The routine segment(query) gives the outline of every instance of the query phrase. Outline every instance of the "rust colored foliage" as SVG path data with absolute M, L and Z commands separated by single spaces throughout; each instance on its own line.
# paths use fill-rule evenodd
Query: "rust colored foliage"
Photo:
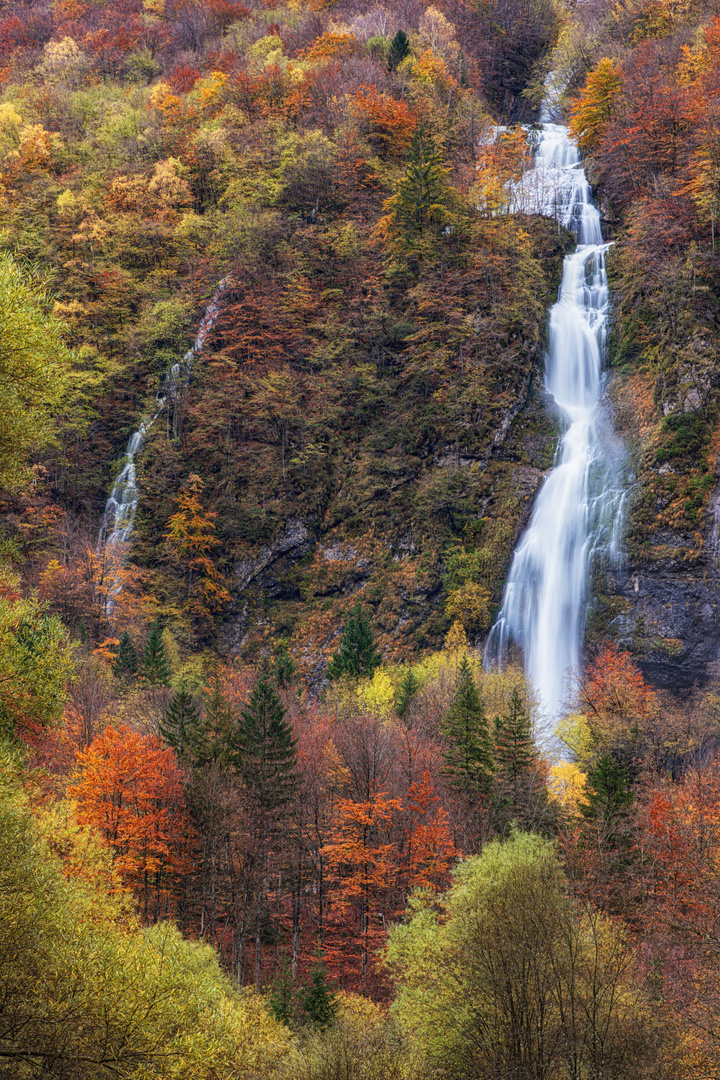
M 364 84 L 353 95 L 353 104 L 356 111 L 365 121 L 371 141 L 377 144 L 379 149 L 390 157 L 404 157 L 409 149 L 418 120 L 407 104 L 379 91 L 376 86 Z
M 580 703 L 582 711 L 587 713 L 591 725 L 596 722 L 602 728 L 634 723 L 655 716 L 658 706 L 657 695 L 647 684 L 630 654 L 623 652 L 614 644 L 607 644 L 589 665 L 581 688 Z
M 183 775 L 172 750 L 164 748 L 159 737 L 140 734 L 124 725 L 110 726 L 84 751 L 76 751 L 79 774 L 68 789 L 68 795 L 77 802 L 78 823 L 96 828 L 113 850 L 115 867 L 126 885 L 135 891 L 146 918 L 159 918 L 168 914 L 177 896 L 182 877 L 190 868 L 191 827 L 186 812 L 183 790 Z

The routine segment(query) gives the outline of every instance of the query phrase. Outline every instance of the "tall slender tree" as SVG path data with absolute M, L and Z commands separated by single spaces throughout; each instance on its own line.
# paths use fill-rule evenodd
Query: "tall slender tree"
M 467 654 L 465 654 L 460 663 L 454 695 L 441 725 L 446 744 L 444 752 L 445 772 L 451 784 L 466 796 L 474 799 L 489 791 L 494 767 L 491 740 L 484 707 L 472 672 Z
M 335 679 L 345 675 L 355 678 L 372 675 L 381 662 L 381 655 L 375 648 L 374 636 L 369 618 L 364 612 L 359 602 L 352 610 L 346 621 L 339 648 L 328 665 L 327 674 L 330 679 Z
M 151 626 L 145 646 L 143 660 L 143 674 L 148 683 L 154 686 L 170 686 L 170 668 L 162 638 L 162 629 L 157 621 Z

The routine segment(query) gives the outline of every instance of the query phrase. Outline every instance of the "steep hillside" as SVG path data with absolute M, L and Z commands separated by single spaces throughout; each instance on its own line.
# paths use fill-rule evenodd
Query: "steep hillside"
M 359 597 L 370 604 L 389 659 L 437 645 L 457 617 L 473 636 L 487 625 L 515 541 L 553 449 L 553 424 L 539 390 L 546 310 L 555 293 L 565 238 L 550 221 L 503 214 L 506 183 L 530 161 L 525 140 L 512 132 L 488 143 L 494 120 L 531 115 L 524 93 L 565 18 L 558 6 L 533 2 L 505 7 L 499 22 L 476 7 L 300 7 L 248 9 L 238 4 L 28 7 L 22 20 L 7 10 L 0 29 L 6 50 L 1 132 L 5 246 L 39 265 L 76 355 L 73 398 L 62 421 L 58 450 L 38 459 L 37 484 L 7 520 L 35 566 L 30 574 L 72 627 L 96 640 L 130 622 L 136 633 L 153 610 L 187 647 L 254 657 L 280 635 L 301 652 L 307 674 L 319 674 L 348 609 Z M 107 621 L 108 568 L 94 550 L 105 499 L 130 434 L 151 414 L 167 369 L 185 353 L 210 296 L 223 278 L 219 314 L 189 381 L 155 425 L 137 461 L 138 511 L 126 570 L 125 606 Z M 167 534 L 189 485 L 198 493 L 195 508 L 213 534 L 211 564 L 194 576 L 191 552 Z

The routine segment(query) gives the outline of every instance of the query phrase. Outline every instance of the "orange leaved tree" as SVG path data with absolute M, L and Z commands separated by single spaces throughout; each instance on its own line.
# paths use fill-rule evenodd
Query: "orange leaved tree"
M 359 951 L 361 985 L 365 987 L 368 974 L 368 956 L 373 944 L 380 945 L 386 930 L 386 922 L 398 906 L 395 885 L 400 857 L 397 847 L 390 837 L 394 815 L 402 809 L 401 800 L 388 798 L 385 792 L 374 792 L 364 803 L 342 798 L 337 801 L 330 842 L 322 849 L 334 898 L 331 907 L 343 931 L 339 952 L 346 952 L 348 945 L 353 953 Z M 335 950 L 328 948 L 327 957 L 331 962 L 336 959 Z M 349 940 L 346 933 L 354 923 L 355 932 L 350 931 Z
M 77 802 L 77 817 L 80 824 L 93 826 L 101 833 L 114 852 L 115 867 L 125 883 L 135 891 L 146 918 L 156 920 L 168 914 L 172 901 L 178 898 L 183 877 L 190 867 L 189 854 L 192 837 L 183 794 L 183 776 L 172 750 L 163 748 L 160 738 L 141 734 L 123 725 L 109 726 L 85 751 L 76 751 L 78 775 L 68 789 L 68 795 Z

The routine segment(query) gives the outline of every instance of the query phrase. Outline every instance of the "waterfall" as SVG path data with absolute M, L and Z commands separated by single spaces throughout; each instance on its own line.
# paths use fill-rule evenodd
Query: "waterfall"
M 485 666 L 502 665 L 512 643 L 522 648 L 526 675 L 538 695 L 541 715 L 537 734 L 548 747 L 558 753 L 551 737 L 567 696 L 568 674 L 579 671 L 591 569 L 598 556 L 614 562 L 620 551 L 624 502 L 623 453 L 599 405 L 603 392 L 609 294 L 605 263 L 608 245 L 603 242 L 599 212 L 591 200 L 591 192 L 576 146 L 565 127 L 551 122 L 545 111 L 538 136 L 534 166 L 511 191 L 514 209 L 554 216 L 578 238 L 575 251 L 565 257 L 559 296 L 549 314 L 549 343 L 545 364 L 545 387 L 555 400 L 564 428 L 552 468 L 538 493 L 531 519 L 514 554 L 498 618 L 491 631 L 485 650 Z
M 98 539 L 97 552 L 103 559 L 108 585 L 105 607 L 106 614 L 110 615 L 121 586 L 119 574 L 132 533 L 138 501 L 135 460 L 155 422 L 164 410 L 175 415 L 178 400 L 189 379 L 193 362 L 201 353 L 206 339 L 219 313 L 219 298 L 228 285 L 224 278 L 218 285 L 202 319 L 192 346 L 179 363 L 171 365 L 156 396 L 156 406 L 154 412 L 143 420 L 128 442 L 123 460 L 124 464 L 113 484 L 105 509 Z

